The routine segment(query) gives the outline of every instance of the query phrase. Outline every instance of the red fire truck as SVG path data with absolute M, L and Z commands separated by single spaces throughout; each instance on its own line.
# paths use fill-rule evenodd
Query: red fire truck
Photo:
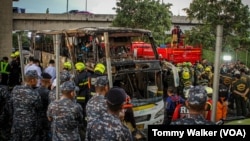
M 175 63 L 189 62 L 194 63 L 197 61 L 201 60 L 202 54 L 202 47 L 198 46 L 186 46 L 172 47 L 170 44 L 165 47 L 158 47 L 157 50 L 159 57 L 160 60 L 166 60 Z M 154 54 L 153 52 L 150 44 L 142 42 L 133 42 L 132 45 L 131 50 L 136 57 L 143 57 L 146 59 L 154 58 Z

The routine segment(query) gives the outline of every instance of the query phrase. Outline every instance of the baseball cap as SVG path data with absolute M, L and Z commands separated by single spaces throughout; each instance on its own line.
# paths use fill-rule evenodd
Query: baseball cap
M 71 77 L 70 73 L 67 71 L 65 70 L 61 72 L 60 75 L 60 81 L 62 82 L 69 81 Z
M 60 90 L 63 91 L 78 91 L 79 89 L 75 84 L 73 81 L 67 81 L 63 83 L 60 85 Z
M 189 103 L 193 105 L 194 104 L 198 104 L 198 105 L 206 103 L 207 99 L 207 93 L 204 87 L 205 86 L 198 86 L 200 85 L 192 87 L 191 87 L 189 91 L 189 94 L 187 100 Z
M 25 74 L 25 76 L 35 78 L 40 78 L 40 76 L 38 76 L 38 74 L 36 70 L 28 70 Z
M 120 105 L 124 104 L 124 103 L 126 100 L 126 95 L 127 95 L 124 89 L 123 89 L 119 87 L 114 87 L 110 89 L 107 94 L 107 102 L 112 105 Z
M 109 81 L 107 76 L 99 76 L 101 77 L 97 77 L 97 79 L 95 85 L 96 86 L 106 86 L 109 82 Z
M 41 79 L 51 79 L 52 78 L 51 75 L 45 72 L 44 71 L 41 75 Z

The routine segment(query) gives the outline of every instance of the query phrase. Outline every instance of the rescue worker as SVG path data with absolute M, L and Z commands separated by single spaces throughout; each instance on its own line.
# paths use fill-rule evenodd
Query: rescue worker
M 211 120 L 212 110 L 212 103 L 213 89 L 211 87 L 205 86 L 204 86 L 207 93 L 207 100 L 205 108 L 205 116 L 206 120 L 210 120 L 209 121 Z
M 211 121 L 206 120 L 204 116 L 204 111 L 207 99 L 207 93 L 204 87 L 205 86 L 198 86 L 200 85 L 190 88 L 187 100 L 186 99 L 186 104 L 188 108 L 189 112 L 189 114 L 184 118 L 178 119 L 174 121 L 172 121 L 170 125 L 215 125 L 215 123 Z
M 0 66 L 1 80 L 1 85 L 6 85 L 7 87 L 8 83 L 9 76 L 10 70 L 10 64 L 8 62 L 8 57 L 3 57 L 2 61 L 0 62 Z
M 67 81 L 62 84 L 61 84 L 60 88 L 62 95 L 62 97 L 57 101 L 51 102 L 48 108 L 47 113 L 48 120 L 52 122 L 51 124 L 52 138 L 53 141 L 81 141 L 80 135 L 78 129 L 82 124 L 83 117 L 82 112 L 82 108 L 79 104 L 74 102 L 74 101 L 76 94 L 76 87 L 73 81 Z
M 208 87 L 213 87 L 213 73 L 210 66 L 209 66 L 205 68 L 205 70 L 201 75 L 201 80 L 206 79 L 208 82 Z
M 119 115 L 119 113 L 123 110 L 122 107 L 124 104 L 126 100 L 126 94 L 124 89 L 115 87 L 109 90 L 106 97 L 107 97 L 106 104 L 107 102 L 107 111 L 109 111 L 99 118 L 93 119 L 95 120 L 90 121 L 89 125 L 87 129 L 86 136 L 85 140 L 88 141 L 102 140 L 113 141 L 117 140 L 126 141 L 133 141 L 131 133 L 128 128 L 129 127 L 124 126 L 120 120 Z
M 12 90 L 14 86 L 22 84 L 21 83 L 20 79 L 21 73 L 21 69 L 20 65 L 19 52 L 16 52 L 10 55 L 13 56 L 12 59 L 12 60 L 10 64 L 10 68 L 9 81 L 9 89 Z
M 39 137 L 38 137 L 40 141 L 48 141 L 49 139 L 49 130 L 50 132 L 49 123 L 46 114 L 49 102 L 48 104 L 49 91 L 50 93 L 49 87 L 51 84 L 51 78 L 52 78 L 50 74 L 44 72 L 44 73 L 41 74 L 41 86 L 36 89 L 41 97 L 42 105 L 43 106 L 39 114 L 40 119 L 39 122 L 39 127 L 38 131 Z
M 241 75 L 239 71 L 236 71 L 235 73 L 235 77 L 236 79 L 232 86 L 232 92 L 234 95 L 236 107 L 236 112 L 237 116 L 246 116 L 247 114 L 246 103 L 247 99 L 247 95 L 249 91 L 250 90 L 248 85 L 246 81 L 242 81 L 244 80 L 240 79 L 241 77 Z
M 182 72 L 181 70 L 179 77 L 180 75 L 180 84 L 179 89 L 178 91 L 180 96 L 185 97 L 184 93 L 185 93 L 186 90 L 193 86 L 192 77 L 192 73 L 188 65 L 190 64 L 186 62 L 183 62 L 183 63 L 182 67 L 183 65 Z
M 227 99 L 228 93 L 228 89 L 225 85 L 221 84 L 219 86 L 219 93 L 218 91 L 219 97 L 217 103 L 216 117 L 216 121 L 222 120 L 226 120 L 228 111 L 228 104 Z
M 40 111 L 42 106 L 40 94 L 33 88 L 36 87 L 36 84 L 39 76 L 35 70 L 30 70 L 26 72 L 25 77 L 25 84 L 20 86 L 15 86 L 12 91 L 11 94 L 10 105 L 12 106 L 9 110 L 13 109 L 13 122 L 11 132 L 13 141 L 28 140 L 36 140 L 38 120 L 39 119 L 38 114 Z
M 88 83 L 88 80 L 91 74 L 87 71 L 86 72 L 85 65 L 83 62 L 79 62 L 75 64 L 75 67 L 77 71 L 77 74 L 74 81 L 76 85 L 77 86 L 79 87 L 79 91 L 77 95 L 77 103 L 78 103 L 82 106 L 83 110 L 84 126 L 85 128 L 87 125 L 85 118 L 86 118 L 86 105 L 88 101 L 90 98 Z
M 103 76 L 105 72 L 106 68 L 102 63 L 97 63 L 94 68 L 94 73 L 90 75 L 88 82 L 89 80 L 88 85 L 90 89 L 90 93 L 92 97 L 94 95 L 96 94 L 95 89 L 96 78 L 100 76 Z
M 199 63 L 197 64 L 196 65 L 194 72 L 194 85 L 199 85 L 200 84 L 201 76 L 201 75 L 204 70 L 203 66 L 201 66 L 203 65 Z

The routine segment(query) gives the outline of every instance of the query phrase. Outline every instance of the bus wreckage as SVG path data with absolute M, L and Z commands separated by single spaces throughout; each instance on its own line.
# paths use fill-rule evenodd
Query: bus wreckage
M 164 114 L 163 89 L 162 73 L 164 69 L 170 69 L 174 70 L 175 80 L 175 85 L 178 86 L 178 75 L 176 67 L 168 62 L 160 60 L 157 52 L 155 43 L 150 30 L 115 27 L 91 27 L 89 28 L 82 28 L 57 31 L 39 31 L 34 34 L 37 38 L 33 41 L 34 56 L 41 60 L 42 60 L 42 65 L 47 65 L 50 59 L 55 59 L 61 71 L 63 62 L 70 61 L 74 64 L 81 61 L 86 64 L 88 71 L 93 71 L 95 64 L 100 62 L 107 65 L 107 74 L 110 80 L 110 86 L 118 86 L 124 88 L 127 93 L 131 98 L 133 106 L 134 114 L 137 126 L 140 129 L 146 129 L 147 125 L 158 124 L 163 124 Z M 132 42 L 139 41 L 151 44 L 152 49 L 154 53 L 153 57 L 149 58 L 146 56 L 137 56 L 137 51 L 132 49 Z M 74 70 L 72 73 L 76 75 Z

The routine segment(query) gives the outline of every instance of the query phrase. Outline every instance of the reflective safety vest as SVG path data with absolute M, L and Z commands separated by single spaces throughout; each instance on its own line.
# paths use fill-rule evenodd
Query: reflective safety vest
M 0 62 L 0 73 L 3 74 L 8 74 L 10 73 L 6 71 L 7 69 L 7 67 L 9 64 L 5 62 Z

